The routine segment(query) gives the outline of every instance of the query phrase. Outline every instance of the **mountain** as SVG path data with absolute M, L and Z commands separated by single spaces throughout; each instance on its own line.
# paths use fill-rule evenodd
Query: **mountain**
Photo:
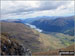
M 44 19 L 54 19 L 58 17 L 54 16 L 40 16 L 38 17 L 31 18 L 23 19 L 22 18 L 22 23 L 31 23 L 37 20 Z
M 0 20 L 0 22 L 8 22 L 21 23 L 25 23 L 23 24 L 28 23 L 30 23 L 40 19 L 54 19 L 58 17 L 55 16 L 38 16 L 40 17 L 28 18 L 22 19 L 24 18 L 20 19 L 12 19 Z
M 39 35 L 35 34 L 34 33 L 31 29 L 32 28 L 30 28 L 26 25 L 19 23 L 12 23 L 2 22 L 0 23 L 1 25 L 1 31 L 2 33 L 6 33 L 9 34 L 9 37 L 19 40 L 17 41 L 25 46 L 25 47 L 30 49 L 34 51 L 35 50 L 39 50 L 40 48 L 40 42 L 38 40 Z
M 20 19 L 8 19 L 4 20 L 0 20 L 0 22 L 9 22 L 18 23 L 22 23 L 22 20 Z
M 17 23 L 9 22 L 11 23 L 5 22 L 0 22 L 1 26 L 1 33 L 2 33 L 6 34 L 9 38 L 13 38 L 13 39 L 17 40 L 17 42 L 21 45 L 22 45 L 26 48 L 30 49 L 32 52 L 32 53 L 37 52 L 41 52 L 50 50 L 61 49 L 59 48 L 64 48 L 71 45 L 73 42 L 74 44 L 74 36 L 71 36 L 65 35 L 62 33 L 53 33 L 49 34 L 41 33 L 37 31 L 34 29 L 33 29 L 26 25 L 21 23 Z
M 33 22 L 31 24 L 36 26 L 36 27 L 41 29 L 45 32 L 55 32 L 68 34 L 72 36 L 74 36 L 74 32 L 70 30 L 74 30 L 74 16 L 69 16 L 71 17 L 58 17 L 55 19 L 46 19 L 48 18 L 44 19 L 40 19 Z M 68 33 L 69 31 L 73 33 L 72 34 Z

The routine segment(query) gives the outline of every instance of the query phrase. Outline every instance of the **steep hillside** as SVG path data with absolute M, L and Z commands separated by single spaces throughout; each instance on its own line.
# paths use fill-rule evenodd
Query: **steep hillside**
M 73 30 L 74 30 L 74 16 L 70 16 L 72 17 L 58 17 L 55 19 L 40 19 L 35 21 L 30 24 L 32 24 L 46 32 L 55 32 L 68 34 L 72 36 L 74 36 L 74 32 L 70 31 Z M 72 32 L 72 34 L 68 32 L 68 31 Z M 66 33 L 66 31 L 67 31 L 67 32 Z
M 26 48 L 30 48 L 32 51 L 36 50 L 40 50 L 40 42 L 38 40 L 39 35 L 34 34 L 34 32 L 27 26 L 23 24 L 19 23 L 6 23 L 2 22 L 1 25 L 1 32 L 4 33 L 8 33 L 10 37 L 18 40 L 19 42 L 19 43 L 23 44 Z

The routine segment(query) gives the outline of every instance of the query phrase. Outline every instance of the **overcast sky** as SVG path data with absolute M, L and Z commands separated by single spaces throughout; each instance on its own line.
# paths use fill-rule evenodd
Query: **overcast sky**
M 42 1 L 38 0 L 40 1 L 1 1 L 1 19 L 11 19 L 24 18 L 24 19 L 27 18 L 35 17 L 40 16 L 69 16 L 74 15 L 74 1 L 59 1 L 61 0 L 57 1 L 49 1 L 51 0 L 47 1 Z

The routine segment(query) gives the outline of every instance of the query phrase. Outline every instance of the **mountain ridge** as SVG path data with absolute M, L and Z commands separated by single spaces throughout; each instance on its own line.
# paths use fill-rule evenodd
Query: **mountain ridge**
M 50 32 L 56 32 L 61 33 L 59 32 L 63 33 L 68 30 L 73 29 L 74 31 L 74 16 L 70 16 L 72 17 L 68 17 L 64 18 L 66 17 L 61 17 L 54 19 L 43 19 L 37 20 L 31 23 L 31 24 L 36 26 L 38 28 L 42 29 L 43 31 Z M 72 32 L 73 37 L 74 36 L 74 32 Z M 70 35 L 72 34 L 67 33 Z M 65 34 L 67 34 L 66 32 Z

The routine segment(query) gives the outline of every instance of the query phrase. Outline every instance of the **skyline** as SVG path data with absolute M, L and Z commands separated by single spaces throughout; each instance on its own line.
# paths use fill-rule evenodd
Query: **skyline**
M 41 0 L 37 1 L 16 1 L 18 0 L 14 1 L 10 0 L 12 1 L 1 1 L 1 19 L 12 19 L 25 18 L 23 19 L 27 18 L 31 18 L 41 16 L 70 16 L 74 15 L 74 1 L 60 1 L 62 0 L 58 1 L 39 1 Z

